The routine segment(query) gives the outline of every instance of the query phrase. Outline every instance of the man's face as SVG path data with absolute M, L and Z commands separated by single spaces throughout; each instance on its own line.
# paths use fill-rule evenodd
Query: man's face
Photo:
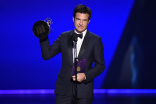
M 78 13 L 80 12 L 76 13 L 75 19 L 73 16 L 73 20 L 75 28 L 78 33 L 81 33 L 86 30 L 87 27 L 90 21 L 89 19 L 88 21 L 89 14 L 85 13 L 86 14 L 82 13 Z

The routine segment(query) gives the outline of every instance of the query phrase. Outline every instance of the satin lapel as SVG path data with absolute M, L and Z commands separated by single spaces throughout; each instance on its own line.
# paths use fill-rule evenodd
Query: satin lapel
M 75 32 L 73 30 L 68 36 L 68 50 L 71 61 L 73 64 L 73 48 L 72 43 L 73 45 L 73 39 L 71 38 L 73 38 L 72 34 Z
M 87 47 L 89 42 L 90 42 L 90 35 L 88 29 L 87 32 L 84 38 L 81 48 L 79 53 L 78 58 L 81 58 Z

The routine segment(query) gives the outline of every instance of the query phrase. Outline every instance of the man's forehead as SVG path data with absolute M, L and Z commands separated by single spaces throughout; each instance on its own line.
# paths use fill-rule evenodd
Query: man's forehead
M 88 18 L 89 16 L 89 14 L 87 13 L 78 13 L 80 12 L 76 13 L 76 15 L 75 17 L 79 18 L 77 17 L 82 18 Z

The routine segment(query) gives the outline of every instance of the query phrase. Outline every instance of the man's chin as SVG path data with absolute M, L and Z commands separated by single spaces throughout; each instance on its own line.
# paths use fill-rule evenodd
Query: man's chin
M 75 30 L 79 33 L 81 33 L 85 31 L 86 30 Z

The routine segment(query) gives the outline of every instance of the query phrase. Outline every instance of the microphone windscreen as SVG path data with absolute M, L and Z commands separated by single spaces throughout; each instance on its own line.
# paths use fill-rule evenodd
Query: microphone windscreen
M 73 36 L 73 41 L 76 42 L 77 42 L 77 38 L 78 38 L 76 33 L 74 33 Z

